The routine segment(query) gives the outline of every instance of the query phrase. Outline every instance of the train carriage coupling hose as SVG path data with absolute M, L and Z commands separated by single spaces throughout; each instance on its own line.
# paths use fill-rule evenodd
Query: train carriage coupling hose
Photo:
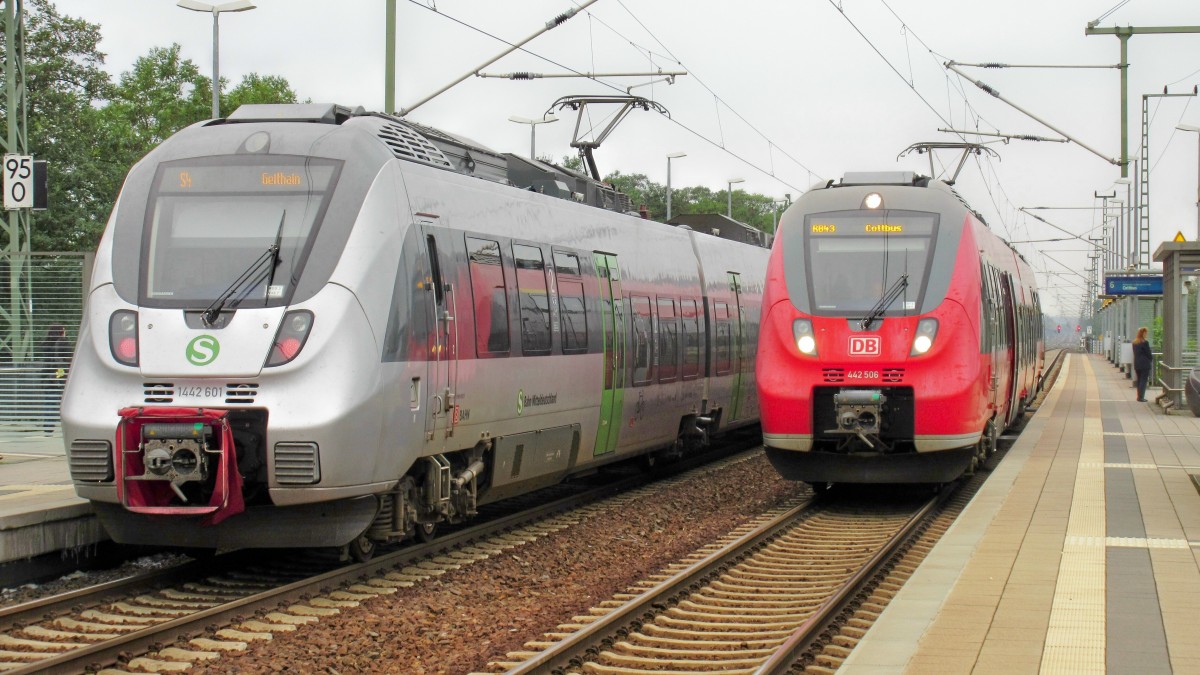
M 478 476 L 484 469 L 486 464 L 481 460 L 475 460 L 461 473 L 452 480 L 456 488 L 460 488 Z

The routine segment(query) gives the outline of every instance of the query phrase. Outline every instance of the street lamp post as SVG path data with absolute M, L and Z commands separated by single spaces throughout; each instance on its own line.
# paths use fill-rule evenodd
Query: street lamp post
M 255 5 L 248 0 L 236 0 L 215 5 L 193 0 L 179 0 L 176 6 L 193 11 L 211 13 L 213 17 L 213 66 L 212 89 L 212 119 L 220 118 L 219 43 L 219 14 L 223 12 L 239 12 L 254 9 Z
M 667 179 L 666 186 L 667 190 L 666 201 L 666 221 L 670 221 L 672 214 L 671 164 L 671 160 L 686 157 L 686 153 L 680 152 L 667 154 Z
M 789 205 L 791 202 L 791 193 L 785 193 L 785 198 L 780 200 L 772 200 L 772 225 L 770 234 L 774 234 L 777 228 L 778 208 L 779 204 Z
M 531 129 L 530 152 L 530 159 L 536 159 L 535 148 L 535 135 L 536 125 L 541 124 L 554 122 L 558 121 L 557 116 L 550 114 L 541 119 L 533 119 L 517 116 L 509 116 L 509 121 L 522 124 L 529 124 Z
M 1200 241 L 1200 142 L 1198 142 L 1198 163 L 1197 186 L 1197 241 Z M 1178 124 L 1176 128 L 1180 130 L 1200 133 L 1200 127 L 1189 125 Z
M 727 215 L 732 220 L 732 185 L 744 182 L 744 178 L 736 178 L 727 180 L 727 196 L 728 198 Z

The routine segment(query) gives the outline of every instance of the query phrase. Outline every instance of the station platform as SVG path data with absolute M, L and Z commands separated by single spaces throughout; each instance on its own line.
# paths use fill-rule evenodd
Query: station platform
M 838 673 L 1200 673 L 1200 433 L 1200 419 L 1187 414 L 1165 414 L 1154 402 L 1138 403 L 1129 379 L 1099 355 L 1070 354 L 1053 389 L 979 493 L 853 651 Z
M 71 482 L 61 432 L 55 431 L 43 436 L 25 435 L 0 438 L 0 582 L 5 578 L 3 566 L 53 553 L 69 552 L 107 540 L 107 535 L 93 514 L 90 504 L 76 496 Z

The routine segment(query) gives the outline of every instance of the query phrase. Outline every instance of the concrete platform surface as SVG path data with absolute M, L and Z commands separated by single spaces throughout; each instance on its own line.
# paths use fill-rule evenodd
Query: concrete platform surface
M 1128 379 L 1099 355 L 1071 354 L 1055 386 L 991 478 L 866 635 L 839 672 L 857 675 L 881 673 L 1200 673 L 1200 424 L 1191 415 L 1165 414 L 1152 403 L 1137 403 Z
M 107 540 L 107 536 L 93 514 L 90 504 L 76 496 L 71 482 L 61 435 L 55 433 L 45 436 L 0 437 L 0 564 L 21 560 L 56 552 L 65 552 Z

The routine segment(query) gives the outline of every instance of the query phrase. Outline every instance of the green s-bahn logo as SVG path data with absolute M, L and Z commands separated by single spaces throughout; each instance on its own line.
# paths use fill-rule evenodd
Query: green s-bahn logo
M 202 335 L 193 339 L 188 345 L 186 349 L 186 356 L 188 361 L 194 365 L 199 366 L 204 366 L 213 362 L 219 353 L 220 349 L 219 343 L 216 338 L 210 335 Z

